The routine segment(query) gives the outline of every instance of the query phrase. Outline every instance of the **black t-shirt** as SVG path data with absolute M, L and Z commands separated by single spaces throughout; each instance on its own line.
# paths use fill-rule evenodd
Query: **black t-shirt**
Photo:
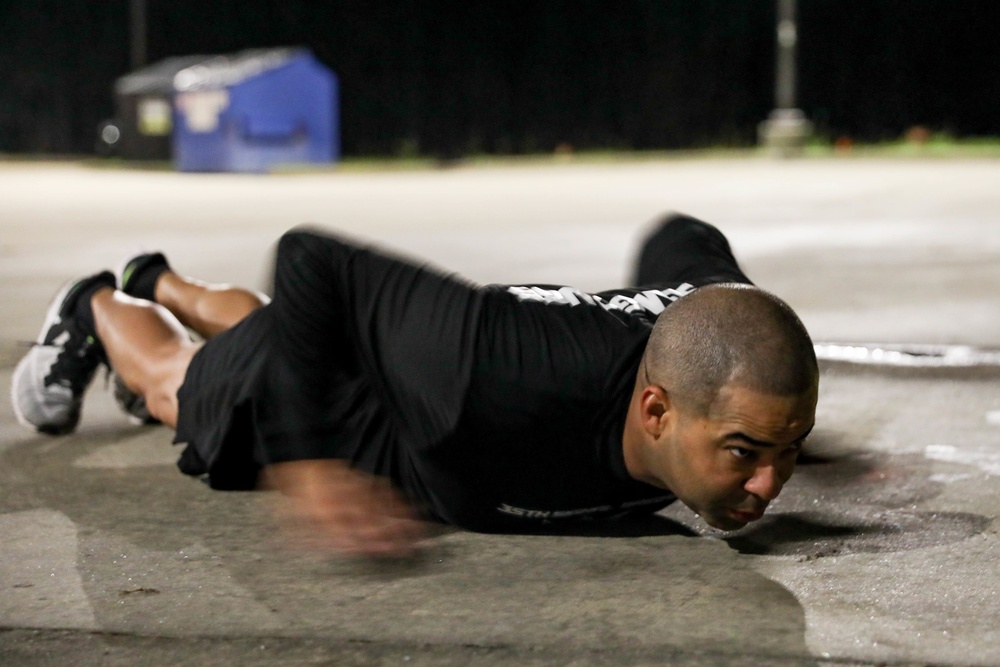
M 625 469 L 622 446 L 624 422 L 641 358 L 655 318 L 668 304 L 695 289 L 689 282 L 670 288 L 619 290 L 591 295 L 569 287 L 539 286 L 490 286 L 483 288 L 474 353 L 469 360 L 468 382 L 455 430 L 440 442 L 410 455 L 419 499 L 438 519 L 477 530 L 508 530 L 541 522 L 658 510 L 674 500 L 672 493 L 632 479 Z
M 429 515 L 470 529 L 515 530 L 548 521 L 659 509 L 674 499 L 670 492 L 630 479 L 624 464 L 621 438 L 637 371 L 654 320 L 669 304 L 703 284 L 732 280 L 747 282 L 719 230 L 693 219 L 671 219 L 644 243 L 637 276 L 652 286 L 589 294 L 565 286 L 474 286 L 447 274 L 329 235 L 297 230 L 282 237 L 275 269 L 275 297 L 269 306 L 206 343 L 190 365 L 180 397 L 178 441 L 188 442 L 185 472 L 208 475 L 216 488 L 243 488 L 253 484 L 258 466 L 293 459 L 340 458 L 363 470 L 391 479 Z

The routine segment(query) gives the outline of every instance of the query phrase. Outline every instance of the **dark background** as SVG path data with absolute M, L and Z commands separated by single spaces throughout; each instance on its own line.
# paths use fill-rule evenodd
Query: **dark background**
M 346 155 L 509 153 L 549 151 L 564 142 L 578 149 L 650 149 L 754 144 L 757 125 L 773 108 L 775 6 L 773 0 L 333 0 L 148 0 L 149 63 L 172 55 L 221 53 L 266 46 L 307 46 L 340 77 L 343 149 Z M 799 104 L 827 140 L 847 135 L 858 141 L 896 139 L 916 124 L 960 137 L 1000 134 L 1000 3 L 996 0 L 799 0 Z M 98 122 L 113 115 L 112 88 L 115 78 L 129 71 L 129 0 L 0 0 L 0 153 L 92 153 Z

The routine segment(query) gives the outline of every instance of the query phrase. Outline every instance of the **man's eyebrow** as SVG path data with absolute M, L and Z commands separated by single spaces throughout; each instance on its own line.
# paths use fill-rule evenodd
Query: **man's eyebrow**
M 773 448 L 778 446 L 776 443 L 760 440 L 741 432 L 734 432 L 726 435 L 727 440 L 737 439 L 751 445 L 762 448 Z M 809 426 L 811 427 L 801 436 L 795 440 L 793 444 L 801 444 L 813 430 L 813 426 Z
M 726 440 L 739 440 L 754 446 L 764 448 L 772 448 L 776 446 L 775 443 L 759 440 L 741 432 L 735 432 L 727 435 Z

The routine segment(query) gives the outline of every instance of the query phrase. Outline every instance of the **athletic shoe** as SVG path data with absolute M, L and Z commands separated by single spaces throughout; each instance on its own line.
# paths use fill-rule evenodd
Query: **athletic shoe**
M 75 313 L 80 294 L 92 294 L 94 288 L 104 285 L 114 288 L 114 276 L 109 271 L 70 282 L 57 293 L 50 305 L 39 337 L 28 353 L 18 364 L 12 377 L 12 400 L 15 413 L 19 422 L 40 432 L 56 435 L 72 432 L 79 422 L 83 396 L 101 363 L 107 364 L 103 347 L 95 335 L 87 330 Z
M 127 295 L 148 300 L 153 300 L 153 293 L 155 286 L 155 280 L 144 280 L 144 274 L 151 269 L 155 270 L 154 276 L 158 277 L 159 273 L 170 268 L 165 256 L 160 252 L 153 253 L 142 253 L 126 258 L 119 266 L 116 271 L 117 287 Z
M 120 408 L 127 414 L 129 419 L 133 424 L 140 425 L 157 424 L 161 422 L 151 415 L 146 405 L 144 397 L 128 388 L 118 373 L 112 371 L 113 377 L 111 384 L 114 399 Z

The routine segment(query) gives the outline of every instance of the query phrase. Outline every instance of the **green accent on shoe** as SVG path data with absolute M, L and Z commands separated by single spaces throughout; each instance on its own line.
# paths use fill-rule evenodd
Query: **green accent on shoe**
M 130 263 L 124 270 L 122 274 L 121 283 L 122 288 L 124 292 L 129 282 L 131 277 L 135 270 L 136 266 L 134 263 Z

